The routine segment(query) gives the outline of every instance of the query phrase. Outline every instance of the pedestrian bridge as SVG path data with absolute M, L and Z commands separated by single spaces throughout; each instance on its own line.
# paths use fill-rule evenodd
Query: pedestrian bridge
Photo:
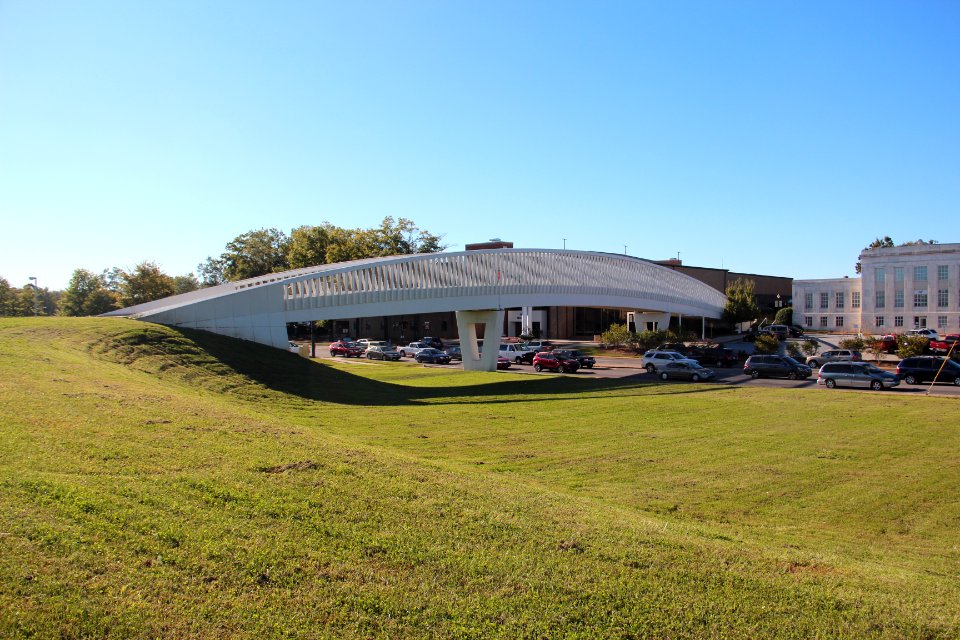
M 634 310 L 637 321 L 653 321 L 667 327 L 671 314 L 719 319 L 726 301 L 724 294 L 693 278 L 647 260 L 616 254 L 568 250 L 530 249 L 495 249 L 472 251 L 374 258 L 298 269 L 225 284 L 142 304 L 105 314 L 203 330 L 283 348 L 287 346 L 286 323 L 437 312 L 456 312 L 465 369 L 494 370 L 497 349 L 478 352 L 476 338 L 478 325 L 485 325 L 486 337 L 503 335 L 503 309 L 543 306 L 575 306 Z

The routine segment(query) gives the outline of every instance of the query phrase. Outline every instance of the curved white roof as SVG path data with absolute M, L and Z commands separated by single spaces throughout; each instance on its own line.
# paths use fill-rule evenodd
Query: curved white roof
M 119 310 L 105 315 L 126 316 L 170 325 L 201 329 L 281 347 L 287 344 L 286 322 L 438 312 L 515 308 L 523 306 L 576 306 L 618 308 L 719 318 L 726 301 L 725 295 L 694 278 L 646 260 L 617 254 L 553 249 L 495 249 L 373 258 L 293 270 L 220 285 Z

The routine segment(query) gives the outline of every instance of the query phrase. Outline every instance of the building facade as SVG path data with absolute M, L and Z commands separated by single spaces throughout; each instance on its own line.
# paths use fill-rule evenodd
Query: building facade
M 947 244 L 923 244 L 864 250 L 860 255 L 862 277 L 818 280 L 798 280 L 794 282 L 794 322 L 808 329 L 824 329 L 837 332 L 874 334 L 901 333 L 912 329 L 933 328 L 941 332 L 960 332 L 960 243 Z

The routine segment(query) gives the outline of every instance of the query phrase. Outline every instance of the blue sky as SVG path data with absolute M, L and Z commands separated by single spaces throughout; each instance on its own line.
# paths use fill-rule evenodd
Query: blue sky
M 0 275 L 19 287 L 35 274 L 43 287 L 62 288 L 76 267 L 97 270 L 152 260 L 173 276 L 189 272 L 238 234 L 261 227 L 291 228 L 326 221 L 343 226 L 374 226 L 386 215 L 410 218 L 458 250 L 466 243 L 500 237 L 523 247 L 562 247 L 627 253 L 655 260 L 679 256 L 687 264 L 802 278 L 851 276 L 859 250 L 877 236 L 960 242 L 960 2 L 939 2 L 212 2 L 75 2 L 0 0 Z

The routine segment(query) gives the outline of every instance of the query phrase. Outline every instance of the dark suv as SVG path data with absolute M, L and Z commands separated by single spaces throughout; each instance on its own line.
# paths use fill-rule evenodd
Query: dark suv
M 901 380 L 908 384 L 918 384 L 933 381 L 936 376 L 936 382 L 945 382 L 960 386 L 960 366 L 957 362 L 940 357 L 926 356 L 904 358 L 897 366 L 897 373 Z
M 800 363 L 788 356 L 774 355 L 753 355 L 748 358 L 744 364 L 743 373 L 754 378 L 763 377 L 785 377 L 792 380 L 807 378 L 813 373 L 811 367 Z

